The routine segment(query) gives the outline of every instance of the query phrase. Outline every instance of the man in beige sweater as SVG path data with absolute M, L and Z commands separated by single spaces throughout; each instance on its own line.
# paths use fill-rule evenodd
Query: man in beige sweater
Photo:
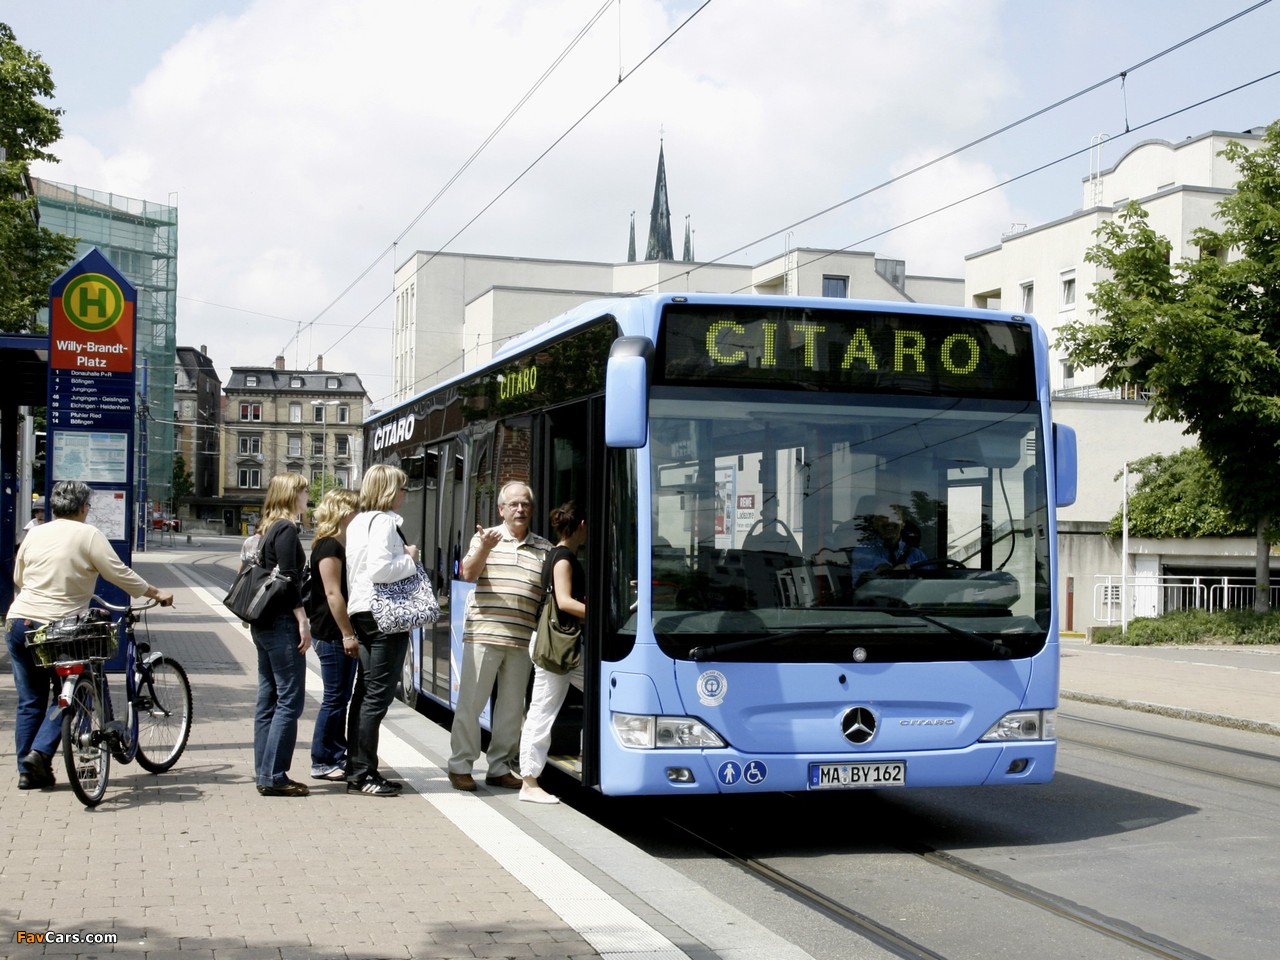
M 14 570 L 15 597 L 6 615 L 5 631 L 18 698 L 15 732 L 19 772 L 19 789 L 49 788 L 55 783 L 51 762 L 60 737 L 60 718 L 48 718 L 49 697 L 56 694 L 58 682 L 56 672 L 37 663 L 27 648 L 27 635 L 40 626 L 66 616 L 84 612 L 88 607 L 99 576 L 136 598 L 146 596 L 165 606 L 173 604 L 173 594 L 147 583 L 119 559 L 104 533 L 86 522 L 93 490 L 81 481 L 60 481 L 53 486 L 49 501 L 55 520 L 30 530 L 18 549 Z

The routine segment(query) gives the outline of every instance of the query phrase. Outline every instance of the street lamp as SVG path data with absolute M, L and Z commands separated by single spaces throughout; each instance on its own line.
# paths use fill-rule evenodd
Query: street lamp
M 328 462 L 328 428 L 329 416 L 324 408 L 336 406 L 341 401 L 335 399 L 331 400 L 312 400 L 311 405 L 320 411 L 322 430 L 321 482 L 320 497 L 323 498 L 325 491 L 326 478 Z

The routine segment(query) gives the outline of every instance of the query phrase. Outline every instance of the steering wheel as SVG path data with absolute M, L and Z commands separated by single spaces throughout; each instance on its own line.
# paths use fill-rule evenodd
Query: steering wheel
M 909 566 L 909 570 L 932 569 L 968 569 L 964 563 L 955 560 L 948 557 L 935 557 L 914 563 Z

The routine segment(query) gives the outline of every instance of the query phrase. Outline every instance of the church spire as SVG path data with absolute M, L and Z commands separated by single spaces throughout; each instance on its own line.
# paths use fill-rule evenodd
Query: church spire
M 635 221 L 635 211 L 631 211 L 630 230 L 627 262 L 631 263 L 636 261 L 636 244 Z
M 646 255 L 646 261 L 663 260 L 673 260 L 674 256 L 671 231 L 671 217 L 668 197 L 663 146 L 660 140 L 660 148 Z
M 690 215 L 686 215 L 685 220 L 685 231 L 682 261 L 687 262 L 694 262 L 692 234 L 690 219 Z

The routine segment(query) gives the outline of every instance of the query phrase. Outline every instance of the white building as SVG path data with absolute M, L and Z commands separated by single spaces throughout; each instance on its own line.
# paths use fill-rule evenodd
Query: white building
M 1089 318 L 1090 293 L 1098 279 L 1098 268 L 1084 261 L 1085 250 L 1096 243 L 1095 230 L 1133 200 L 1147 210 L 1151 227 L 1171 241 L 1173 259 L 1200 256 L 1190 237 L 1200 227 L 1220 228 L 1215 216 L 1218 202 L 1233 191 L 1239 172 L 1218 154 L 1230 140 L 1257 146 L 1265 130 L 1260 128 L 1242 133 L 1211 132 L 1176 143 L 1145 141 L 1131 148 L 1109 169 L 1097 162 L 1102 147 L 1095 148 L 1093 170 L 1083 181 L 1082 207 L 1071 215 L 1006 236 L 999 245 L 967 256 L 965 268 L 965 303 L 1033 313 L 1049 332 L 1051 347 L 1062 324 Z M 1196 443 L 1177 423 L 1146 421 L 1147 405 L 1137 393 L 1126 396 L 1096 386 L 1100 370 L 1075 368 L 1055 349 L 1051 373 L 1054 419 L 1076 428 L 1079 445 L 1079 489 L 1076 504 L 1059 512 L 1060 587 L 1068 599 L 1062 622 L 1066 629 L 1084 630 L 1097 622 L 1120 619 L 1119 574 L 1151 586 L 1157 577 L 1195 574 L 1252 576 L 1253 541 L 1200 540 L 1180 542 L 1130 540 L 1128 561 L 1122 565 L 1120 544 L 1099 535 L 1122 505 L 1124 493 L 1120 476 L 1126 463 L 1153 453 L 1171 453 Z M 1134 593 L 1134 615 L 1151 615 L 1163 609 L 1169 597 L 1149 588 Z M 1110 585 L 1098 578 L 1109 575 L 1118 578 Z
M 628 260 L 620 263 L 536 259 L 418 251 L 398 266 L 395 277 L 392 402 L 402 402 L 447 379 L 487 362 L 501 343 L 587 300 L 627 293 L 660 292 L 747 292 L 962 304 L 963 283 L 960 279 L 907 276 L 904 261 L 881 259 L 867 252 L 795 248 L 755 265 L 695 262 L 687 217 L 683 257 L 674 260 L 664 156 L 659 152 L 646 259 L 637 261 L 633 215 Z

